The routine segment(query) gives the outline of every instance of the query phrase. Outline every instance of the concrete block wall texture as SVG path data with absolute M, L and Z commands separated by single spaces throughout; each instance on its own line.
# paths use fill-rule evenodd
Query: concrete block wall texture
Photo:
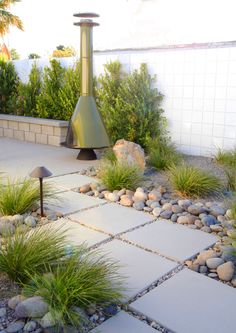
M 26 117 L 7 115 L 0 115 L 0 137 L 4 137 L 13 138 L 19 140 L 25 141 L 42 144 L 47 144 L 56 146 L 60 146 L 61 143 L 65 141 L 68 125 L 68 121 L 61 121 L 45 119 Z
M 98 75 L 104 71 L 103 65 L 109 61 L 119 60 L 123 66 L 123 70 L 128 72 L 139 68 L 141 63 L 147 63 L 150 74 L 157 76 L 156 88 L 164 95 L 163 108 L 167 117 L 170 134 L 172 139 L 176 144 L 179 150 L 187 154 L 209 156 L 215 153 L 217 148 L 230 149 L 236 146 L 236 43 L 232 42 L 223 43 L 162 47 L 152 49 L 120 50 L 113 50 L 94 53 L 94 74 Z M 15 61 L 16 68 L 22 80 L 26 82 L 33 61 Z M 71 58 L 67 59 L 61 59 L 63 66 L 71 66 L 76 59 Z M 38 65 L 42 68 L 50 62 L 44 59 L 38 59 Z

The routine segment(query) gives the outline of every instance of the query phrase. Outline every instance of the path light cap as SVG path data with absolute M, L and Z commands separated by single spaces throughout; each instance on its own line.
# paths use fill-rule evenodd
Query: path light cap
M 38 167 L 37 167 L 30 173 L 30 177 L 37 178 L 41 178 L 50 177 L 52 174 L 46 167 L 42 166 Z
M 76 13 L 72 15 L 75 17 L 88 18 L 92 18 L 99 17 L 99 15 L 95 13 L 89 12 L 86 12 L 82 13 Z

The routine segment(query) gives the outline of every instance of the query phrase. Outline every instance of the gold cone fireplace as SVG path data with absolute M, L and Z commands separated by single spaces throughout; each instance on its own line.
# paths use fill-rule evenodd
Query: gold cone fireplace
M 93 27 L 100 25 L 94 22 L 91 18 L 100 16 L 93 13 L 80 13 L 73 16 L 82 18 L 79 22 L 73 24 L 80 27 L 80 55 L 81 77 L 81 94 L 70 122 L 66 140 L 66 144 L 68 147 L 81 149 L 77 159 L 84 160 L 89 160 L 96 159 L 96 153 L 92 150 L 110 146 L 110 141 L 108 136 L 100 113 L 97 109 L 94 97 L 93 96 L 93 42 L 92 38 Z

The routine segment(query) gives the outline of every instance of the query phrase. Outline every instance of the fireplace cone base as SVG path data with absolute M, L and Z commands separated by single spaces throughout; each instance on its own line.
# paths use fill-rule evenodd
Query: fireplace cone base
M 97 158 L 97 157 L 93 149 L 92 149 L 85 148 L 81 149 L 77 157 L 77 160 L 96 160 Z

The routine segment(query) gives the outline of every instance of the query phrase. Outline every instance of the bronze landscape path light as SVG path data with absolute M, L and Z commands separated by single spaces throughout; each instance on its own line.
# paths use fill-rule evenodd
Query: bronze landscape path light
M 94 26 L 98 26 L 99 24 L 94 22 L 92 18 L 100 16 L 93 13 L 81 13 L 73 15 L 82 19 L 73 25 L 80 26 L 80 55 L 81 77 L 81 95 L 77 104 L 69 125 L 66 141 L 66 146 L 68 147 L 81 149 L 77 159 L 82 160 L 92 160 L 97 158 L 94 149 L 104 148 L 110 146 L 110 141 L 108 136 L 100 113 L 97 108 L 93 94 L 93 36 L 92 34 Z
M 43 166 L 39 167 L 37 167 L 30 173 L 30 177 L 34 178 L 38 178 L 40 183 L 40 207 L 41 217 L 45 216 L 44 215 L 43 206 L 43 178 L 45 178 L 51 176 L 52 174 L 48 169 Z

